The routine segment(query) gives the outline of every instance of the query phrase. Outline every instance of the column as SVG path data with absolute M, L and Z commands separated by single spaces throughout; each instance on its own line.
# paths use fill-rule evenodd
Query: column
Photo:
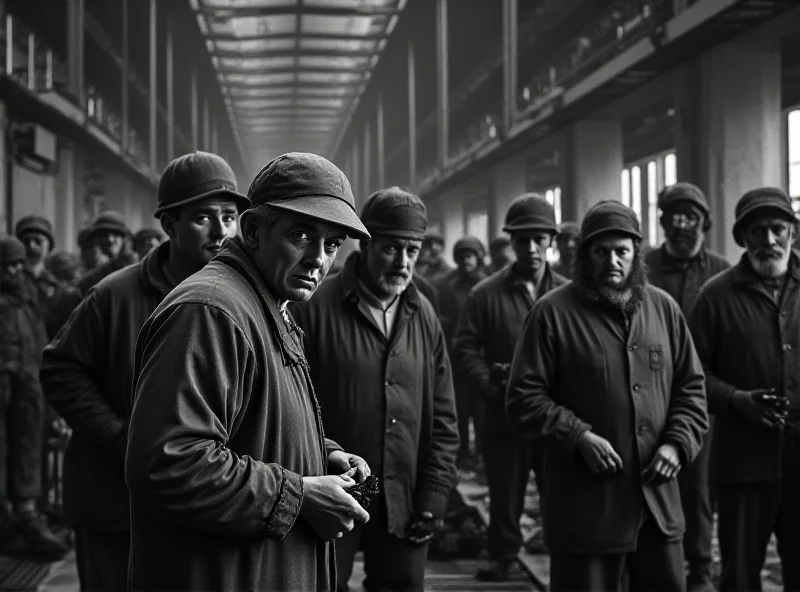
M 762 186 L 781 186 L 782 176 L 781 54 L 777 43 L 770 47 L 739 44 L 733 42 L 717 47 L 683 67 L 676 79 L 677 148 L 678 180 L 693 182 L 706 192 L 710 204 L 713 223 L 708 240 L 709 247 L 735 261 L 741 252 L 731 233 L 735 218 L 735 204 L 747 190 Z
M 81 148 L 67 141 L 60 141 L 58 149 L 58 160 L 59 164 L 55 181 L 55 190 L 58 197 L 56 204 L 56 220 L 54 220 L 54 229 L 56 242 L 59 248 L 71 251 L 75 251 L 77 247 L 77 236 L 79 231 L 91 221 L 92 213 L 85 210 L 84 193 L 83 153 Z
M 409 186 L 416 191 L 417 178 L 417 139 L 416 128 L 417 124 L 416 107 L 416 87 L 415 64 L 415 57 L 413 43 L 409 40 L 407 61 L 408 71 L 408 123 L 409 167 Z
M 11 234 L 13 231 L 13 214 L 11 206 L 12 201 L 8 185 L 6 142 L 0 140 L 0 233 L 6 233 Z M 4 102 L 0 100 L 0 131 L 1 137 L 5 138 L 7 125 L 6 116 L 6 110 Z
M 67 53 L 68 75 L 68 88 L 70 93 L 78 102 L 82 109 L 85 109 L 84 70 L 84 15 L 85 5 L 84 0 L 68 0 L 67 7 Z
M 130 138 L 129 134 L 130 130 L 129 111 L 129 74 L 130 70 L 129 47 L 129 9 L 128 0 L 122 0 L 122 5 L 121 9 L 122 17 L 121 30 L 122 46 L 121 91 L 122 145 L 123 152 L 127 152 L 130 148 Z
M 452 262 L 452 250 L 455 242 L 465 235 L 465 216 L 463 200 L 463 193 L 457 189 L 448 192 L 437 199 L 438 207 L 445 213 L 442 217 L 442 229 L 445 240 L 445 244 L 443 253 L 446 259 Z
M 518 52 L 518 32 L 519 28 L 518 5 L 517 0 L 503 0 L 503 79 L 504 83 L 503 104 L 503 122 L 502 131 L 505 136 L 514 124 L 516 119 Z
M 191 65 L 191 72 L 191 140 L 192 144 L 191 148 L 193 151 L 198 149 L 200 140 L 199 133 L 199 126 L 198 122 L 199 118 L 199 104 L 198 91 L 197 70 L 196 65 Z
M 158 171 L 157 154 L 157 73 L 158 69 L 157 58 L 157 12 L 155 0 L 150 0 L 149 9 L 149 123 L 149 161 L 151 171 Z
M 362 183 L 360 199 L 365 200 L 370 194 L 373 188 L 372 181 L 372 150 L 371 133 L 369 121 L 367 120 L 364 125 L 363 145 L 363 168 L 362 173 L 363 179 Z
M 385 150 L 384 127 L 383 94 L 379 93 L 377 99 L 376 128 L 376 151 L 377 184 L 379 189 L 385 188 Z
M 447 0 L 436 0 L 437 4 L 436 18 L 437 32 L 436 41 L 437 57 L 437 125 L 438 147 L 438 166 L 444 171 L 449 161 L 449 82 L 448 69 L 449 64 L 448 51 L 448 33 Z
M 513 199 L 527 192 L 526 181 L 526 170 L 524 157 L 516 156 L 498 164 L 491 170 L 491 185 L 489 209 L 489 236 L 490 240 L 500 234 L 505 223 L 506 212 Z
M 623 167 L 623 146 L 622 127 L 620 121 L 596 120 L 581 120 L 565 130 L 563 140 L 563 181 L 561 195 L 562 220 L 580 222 L 588 209 L 597 202 L 610 199 L 621 200 L 621 174 Z
M 176 156 L 175 152 L 174 99 L 174 82 L 173 59 L 173 37 L 172 24 L 168 21 L 166 25 L 167 29 L 166 34 L 166 99 L 167 103 L 166 107 L 167 111 L 167 149 L 166 162 L 170 161 Z

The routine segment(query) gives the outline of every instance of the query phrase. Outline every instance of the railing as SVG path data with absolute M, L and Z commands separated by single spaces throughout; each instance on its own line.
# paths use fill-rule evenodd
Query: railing
M 473 154 L 498 137 L 498 126 L 499 116 L 495 113 L 488 113 L 473 123 L 461 134 L 455 139 L 450 156 L 450 161 L 458 161 Z

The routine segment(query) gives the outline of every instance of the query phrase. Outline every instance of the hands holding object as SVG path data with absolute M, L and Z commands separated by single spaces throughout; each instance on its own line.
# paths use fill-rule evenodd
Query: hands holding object
M 789 401 L 787 397 L 776 394 L 776 389 L 757 389 L 749 391 L 737 391 L 731 398 L 731 406 L 752 423 L 770 429 L 780 430 L 784 428 L 788 414 Z
M 414 515 L 411 519 L 407 528 L 406 535 L 406 540 L 410 543 L 416 545 L 424 544 L 432 540 L 436 532 L 442 526 L 443 521 L 434 517 L 432 513 L 428 512 L 421 512 Z

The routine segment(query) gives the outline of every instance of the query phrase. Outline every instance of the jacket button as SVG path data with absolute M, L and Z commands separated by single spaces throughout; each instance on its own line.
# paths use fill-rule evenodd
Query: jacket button
M 779 314 L 783 317 L 786 317 L 788 314 L 789 313 L 785 310 L 784 310 Z
M 385 386 L 388 387 L 392 385 L 390 384 L 392 384 L 390 380 L 386 380 L 388 381 L 385 381 Z
M 637 429 L 639 435 L 646 435 L 648 431 L 646 426 L 642 425 Z
M 784 344 L 783 346 L 783 350 L 786 351 L 790 351 L 792 348 L 793 347 L 789 344 Z
M 633 385 L 633 390 L 635 391 L 639 391 L 639 387 L 640 388 L 638 384 L 634 384 L 636 385 Z
M 397 423 L 397 419 L 393 417 L 390 421 L 390 424 L 393 425 Z
M 636 345 L 632 345 L 629 347 L 629 351 L 633 352 L 634 351 L 635 351 L 637 347 Z

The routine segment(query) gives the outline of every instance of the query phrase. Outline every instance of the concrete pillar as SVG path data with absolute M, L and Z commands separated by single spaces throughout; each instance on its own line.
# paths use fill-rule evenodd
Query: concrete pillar
M 521 157 L 516 157 L 502 162 L 495 166 L 491 173 L 491 182 L 489 208 L 489 241 L 501 233 L 504 225 L 506 212 L 513 199 L 527 192 L 525 159 Z
M 8 186 L 9 181 L 7 171 L 6 141 L 0 141 L 0 233 L 10 233 L 13 229 L 13 224 L 11 208 L 11 197 Z M 7 114 L 4 102 L 0 100 L 0 139 L 5 138 L 6 136 L 7 121 L 6 116 Z
M 452 250 L 456 241 L 465 235 L 465 216 L 463 200 L 461 191 L 457 189 L 450 191 L 439 198 L 436 202 L 436 207 L 444 214 L 438 218 L 442 220 L 442 230 L 445 240 L 445 244 L 443 254 L 446 260 L 452 262 Z
M 54 224 L 54 229 L 56 241 L 60 248 L 71 251 L 77 251 L 77 235 L 85 222 L 82 210 L 83 198 L 80 188 L 82 185 L 81 156 L 76 148 L 66 141 L 59 141 L 58 154 L 58 166 L 56 178 L 56 194 L 58 198 L 56 204 L 56 220 Z
M 736 201 L 747 191 L 760 186 L 780 186 L 782 179 L 781 53 L 777 42 L 768 46 L 727 43 L 704 54 L 682 68 L 676 76 L 677 152 L 678 180 L 693 182 L 705 191 L 710 203 L 713 222 L 708 241 L 710 247 L 735 261 L 741 251 L 731 235 Z
M 602 200 L 613 199 L 618 201 L 621 197 L 621 174 L 623 167 L 623 148 L 622 127 L 620 121 L 598 120 L 582 120 L 567 128 L 564 133 L 563 181 L 561 195 L 562 219 L 580 222 L 588 209 L 594 204 Z

